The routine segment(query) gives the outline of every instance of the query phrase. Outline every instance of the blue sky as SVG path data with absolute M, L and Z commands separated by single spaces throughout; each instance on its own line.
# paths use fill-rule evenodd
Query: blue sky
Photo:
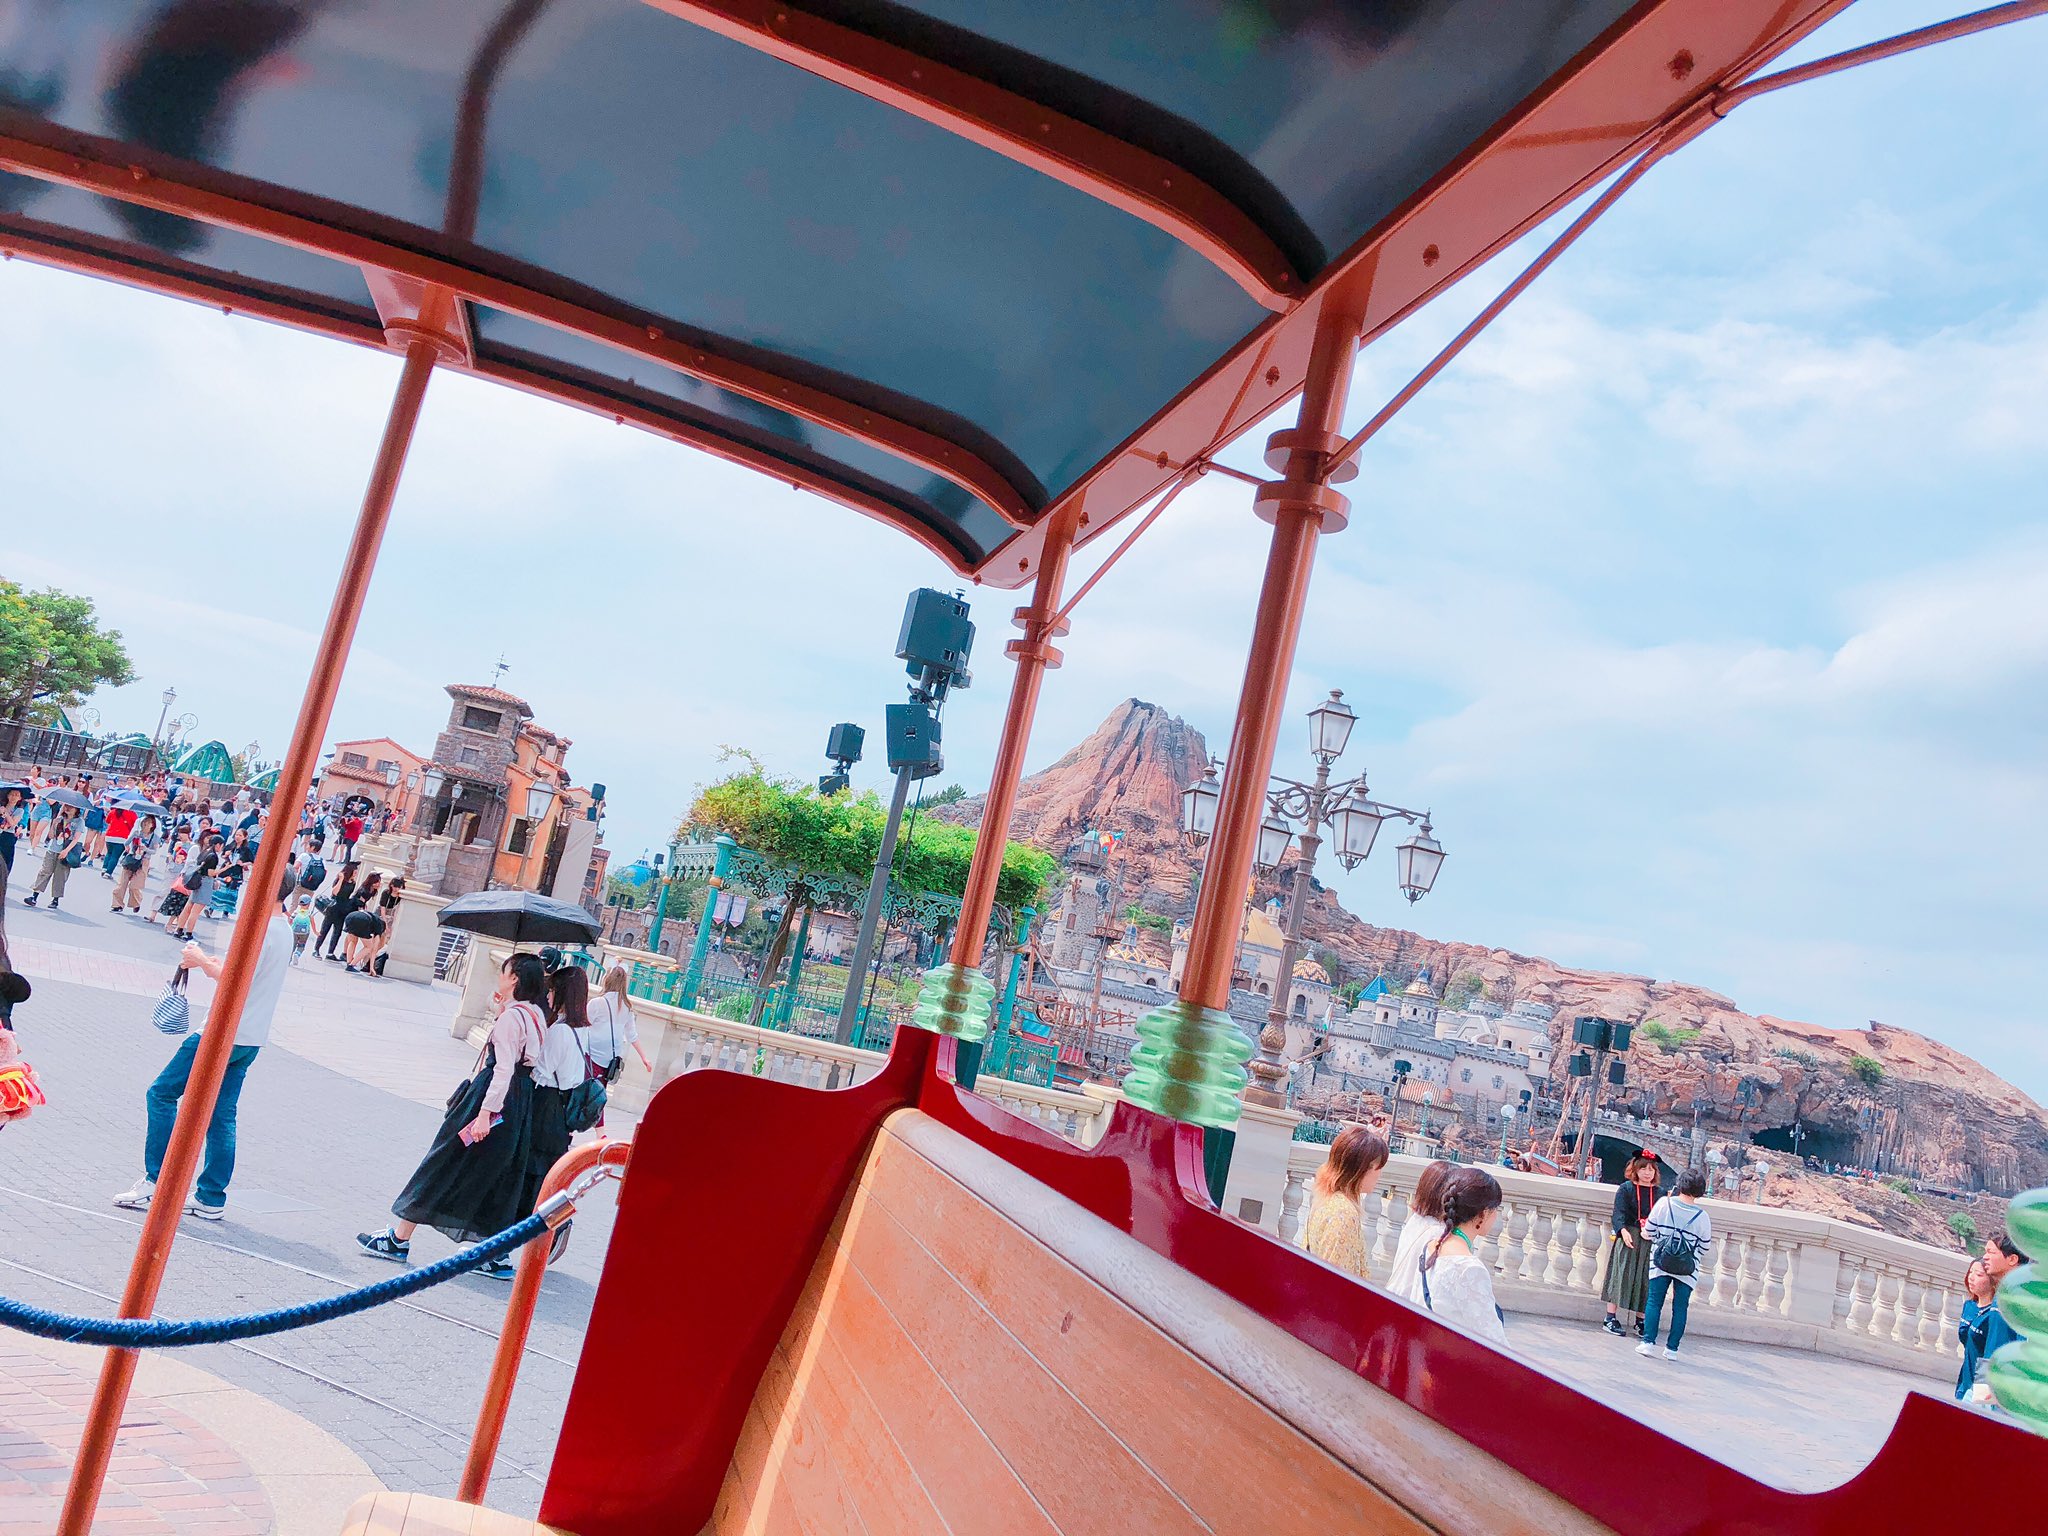
M 2048 1099 L 2041 935 L 2048 930 L 2048 430 L 2048 21 L 2037 21 L 1752 103 L 1657 170 L 1364 453 L 1350 530 L 1324 542 L 1294 686 L 1296 712 L 1339 685 L 1363 716 L 1347 759 L 1389 800 L 1432 806 L 1451 856 L 1435 894 L 1412 912 L 1398 899 L 1386 850 L 1338 887 L 1366 920 L 1714 987 L 1745 1007 L 1847 1028 L 1873 1018 L 1939 1036 Z M 501 651 L 543 722 L 573 738 L 572 768 L 612 789 L 608 842 L 624 857 L 659 844 L 726 742 L 808 774 L 834 719 L 876 724 L 901 687 L 889 651 L 905 591 L 946 574 L 908 541 L 820 501 L 654 439 L 472 380 L 435 381 L 333 733 L 390 734 L 424 751 L 447 712 L 442 682 L 485 679 Z M 16 262 L 0 270 L 0 430 L 8 476 L 0 575 L 92 594 L 131 641 L 141 681 L 94 701 L 107 724 L 151 729 L 167 683 L 207 734 L 280 752 L 397 367 L 390 359 Z M 1030 766 L 1049 763 L 1127 695 L 1162 703 L 1226 739 L 1265 534 L 1244 487 L 1213 479 L 1188 493 L 1082 607 L 1044 700 Z M 1528 247 L 1499 261 L 1362 357 L 1351 419 L 1361 421 L 1528 258 Z M 980 594 L 978 683 L 948 713 L 949 778 L 982 787 L 1007 685 L 1008 594 Z M 1822 35 L 1831 49 L 1936 19 L 1943 10 L 1867 0 Z M 1303 762 L 1302 730 L 1291 724 L 1282 761 Z

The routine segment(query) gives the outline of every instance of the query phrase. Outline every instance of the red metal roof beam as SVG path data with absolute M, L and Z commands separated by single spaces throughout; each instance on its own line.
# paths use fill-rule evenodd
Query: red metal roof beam
M 1673 119 L 1651 146 L 1612 182 L 1605 191 L 1391 400 L 1332 454 L 1332 466 L 1345 464 L 1464 349 L 1654 165 L 1742 103 L 1766 93 L 2048 13 L 2048 0 L 2016 0 L 1709 93 L 1701 104 Z
M 1723 116 L 1736 105 L 1762 94 L 1824 77 L 1871 62 L 1882 60 L 2048 13 L 2048 0 L 2016 0 L 1986 9 L 1748 81 L 1716 94 L 1715 114 Z
M 977 144 L 1142 220 L 1203 256 L 1269 311 L 1285 312 L 1301 301 L 1306 285 L 1271 236 L 1243 209 L 1187 168 L 1031 99 L 910 50 L 804 12 L 794 6 L 755 0 L 645 0 L 657 9 L 816 75 Z

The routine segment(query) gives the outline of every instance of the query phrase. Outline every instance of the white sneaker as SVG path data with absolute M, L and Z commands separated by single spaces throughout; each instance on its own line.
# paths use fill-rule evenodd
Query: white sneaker
M 216 1206 L 203 1203 L 195 1197 L 187 1202 L 184 1213 L 209 1221 L 220 1221 L 224 1219 L 225 1203 Z
M 1678 1350 L 1674 1348 L 1668 1348 L 1663 1351 L 1663 1357 L 1669 1361 L 1675 1361 L 1681 1359 Z
M 153 1199 L 154 1181 L 144 1176 L 130 1189 L 114 1197 L 113 1204 L 118 1208 L 141 1211 L 149 1209 Z
M 1645 1342 L 1636 1346 L 1635 1352 L 1639 1355 L 1646 1357 L 1653 1357 L 1658 1353 L 1657 1346 Z

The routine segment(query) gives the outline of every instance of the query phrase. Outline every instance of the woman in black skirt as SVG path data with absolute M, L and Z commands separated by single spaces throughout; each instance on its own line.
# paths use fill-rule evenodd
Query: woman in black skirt
M 524 1188 L 518 1204 L 521 1218 L 535 1209 L 543 1182 L 558 1158 L 568 1151 L 572 1135 L 567 1122 L 567 1096 L 590 1075 L 587 1052 L 588 1008 L 588 980 L 581 967 L 568 963 L 547 974 L 548 999 L 546 1005 L 549 1021 L 535 1072 L 533 1126 Z
M 1627 1312 L 1636 1337 L 1642 1336 L 1651 1250 L 1643 1229 L 1659 1193 L 1659 1161 L 1654 1151 L 1642 1150 L 1627 1163 L 1622 1184 L 1616 1189 L 1611 1218 L 1611 1236 L 1607 1267 L 1602 1289 L 1606 1315 L 1602 1330 L 1617 1337 L 1627 1334 L 1619 1314 Z
M 546 970 L 537 956 L 517 953 L 505 962 L 494 998 L 500 1007 L 477 1071 L 456 1092 L 431 1147 L 391 1209 L 397 1220 L 381 1232 L 358 1234 L 359 1245 L 369 1254 L 402 1264 L 409 1262 L 411 1236 L 419 1225 L 431 1225 L 459 1243 L 474 1243 L 510 1227 L 531 1209 L 522 1209 L 533 1131 L 534 1067 L 542 1048 L 547 1021 L 541 1008 L 547 997 Z M 514 1266 L 502 1259 L 480 1267 L 478 1272 L 509 1280 Z

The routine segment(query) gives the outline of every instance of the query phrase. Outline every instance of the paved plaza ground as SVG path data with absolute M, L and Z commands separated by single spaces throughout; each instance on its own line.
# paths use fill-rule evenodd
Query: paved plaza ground
M 352 1495 L 371 1485 L 452 1494 L 507 1295 L 503 1283 L 467 1276 L 409 1301 L 319 1328 L 147 1358 L 130 1419 L 138 1458 L 118 1464 L 112 1486 L 126 1499 L 129 1480 L 182 1476 L 146 1462 L 198 1458 L 194 1530 L 331 1531 Z M 290 976 L 270 1046 L 250 1071 L 240 1110 L 240 1158 L 225 1222 L 185 1220 L 158 1312 L 167 1318 L 231 1314 L 309 1300 L 391 1274 L 356 1251 L 354 1235 L 387 1221 L 389 1204 L 429 1140 L 448 1090 L 473 1067 L 474 1051 L 449 1036 L 455 989 L 360 978 L 310 959 Z M 148 1017 L 179 946 L 159 929 L 106 913 L 103 885 L 87 870 L 59 914 L 8 904 L 7 925 L 17 964 L 37 985 L 17 1024 L 51 1102 L 28 1122 L 0 1133 L 0 1294 L 67 1311 L 112 1314 L 141 1218 L 109 1204 L 140 1172 L 143 1090 L 174 1048 Z M 1849 1477 L 1882 1443 L 1905 1392 L 1931 1384 L 1871 1366 L 1714 1339 L 1693 1340 L 1681 1365 L 1640 1359 L 1627 1344 L 1578 1324 L 1514 1315 L 1509 1330 L 1518 1350 L 1586 1391 L 1774 1484 L 1814 1490 Z M 547 1279 L 489 1501 L 522 1514 L 535 1510 L 610 1231 L 613 1201 L 601 1193 L 579 1217 L 571 1249 Z M 0 1336 L 0 1536 L 50 1528 L 41 1503 L 56 1498 L 94 1353 Z M 202 922 L 201 942 L 219 949 L 226 925 Z M 427 1231 L 417 1245 L 426 1259 L 451 1245 Z

